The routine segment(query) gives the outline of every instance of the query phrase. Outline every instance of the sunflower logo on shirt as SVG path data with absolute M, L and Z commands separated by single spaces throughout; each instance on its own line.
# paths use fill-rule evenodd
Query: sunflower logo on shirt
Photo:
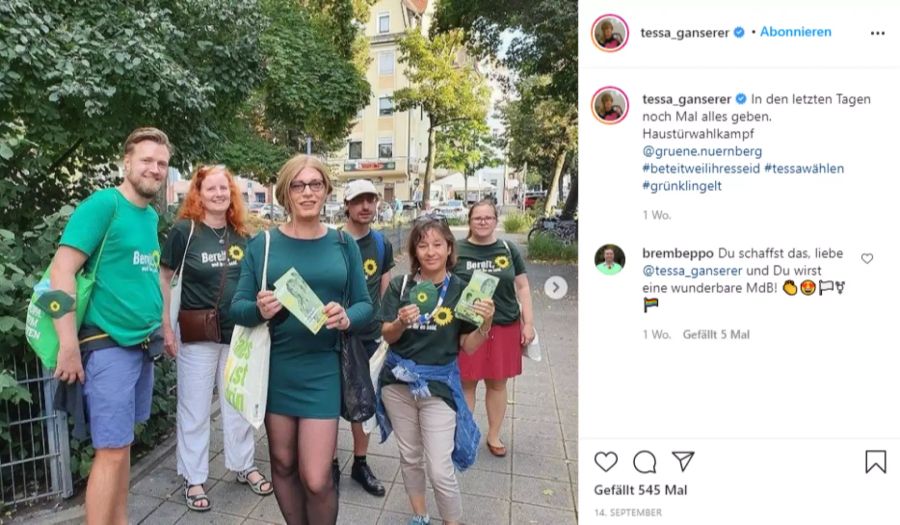
M 494 258 L 494 262 L 501 270 L 507 268 L 510 264 L 509 258 L 505 255 L 501 255 Z
M 51 311 L 55 313 L 59 311 L 61 308 L 60 302 L 54 301 L 50 303 L 49 307 Z
M 231 259 L 235 261 L 240 261 L 244 257 L 244 253 L 240 246 L 236 245 L 232 245 L 228 250 L 228 254 Z
M 371 277 L 376 273 L 377 269 L 377 264 L 372 258 L 366 260 L 363 264 L 363 268 L 365 273 L 367 277 Z
M 446 326 L 451 323 L 453 319 L 453 315 L 452 310 L 448 307 L 441 307 L 434 315 L 433 319 L 438 326 Z

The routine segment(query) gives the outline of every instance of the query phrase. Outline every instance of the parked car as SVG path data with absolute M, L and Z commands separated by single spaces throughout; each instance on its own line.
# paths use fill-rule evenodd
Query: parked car
M 450 200 L 435 207 L 435 210 L 449 219 L 451 218 L 456 219 L 466 219 L 468 212 L 462 200 Z
M 415 210 L 419 208 L 419 204 L 417 201 L 413 200 L 404 200 L 406 201 L 402 201 L 402 208 L 404 211 L 411 210 Z
M 284 220 L 286 217 L 285 209 L 281 206 L 276 204 L 256 203 L 252 203 L 249 207 L 249 213 L 268 220 Z
M 535 204 L 538 199 L 542 199 L 546 196 L 546 192 L 542 191 L 530 191 L 525 194 L 524 204 L 525 208 L 532 208 Z

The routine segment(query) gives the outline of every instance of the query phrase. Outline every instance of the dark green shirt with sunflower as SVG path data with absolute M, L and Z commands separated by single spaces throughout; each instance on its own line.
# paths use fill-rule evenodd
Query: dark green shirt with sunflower
M 380 312 L 382 302 L 380 289 L 382 276 L 388 273 L 395 265 L 392 245 L 383 234 L 382 238 L 384 243 L 384 261 L 379 260 L 376 242 L 371 229 L 368 234 L 361 238 L 356 240 L 359 247 L 363 264 L 363 269 L 369 294 L 373 304 L 374 312 Z M 381 337 L 381 323 L 373 318 L 371 323 L 359 331 L 359 335 L 364 339 L 373 340 Z
M 229 343 L 235 323 L 228 314 L 238 279 L 247 239 L 237 234 L 230 226 L 225 230 L 214 230 L 200 221 L 195 221 L 194 228 L 184 265 L 181 304 L 181 309 L 188 310 L 218 308 L 220 327 L 220 342 Z M 177 271 L 185 251 L 191 227 L 191 221 L 184 219 L 176 222 L 169 233 L 162 251 L 161 265 Z M 226 274 L 220 296 L 220 286 L 223 270 Z
M 456 276 L 452 275 L 444 300 L 427 324 L 414 324 L 405 329 L 399 340 L 390 345 L 390 349 L 401 357 L 422 365 L 446 365 L 456 360 L 460 350 L 459 341 L 461 335 L 475 331 L 476 326 L 455 317 L 453 310 L 460 298 L 466 283 Z M 404 276 L 393 277 L 389 287 L 384 296 L 382 308 L 377 318 L 382 322 L 391 322 L 397 319 L 399 309 L 410 304 L 409 292 L 416 284 L 412 277 L 408 278 L 402 298 L 401 292 Z M 448 386 L 440 381 L 428 381 L 429 390 L 434 395 L 442 398 L 455 410 L 452 394 Z M 382 368 L 380 383 L 384 385 L 399 383 L 388 368 Z M 441 283 L 435 283 L 439 288 Z
M 498 240 L 494 243 L 489 245 L 475 245 L 467 240 L 457 241 L 457 251 L 458 261 L 452 271 L 468 283 L 476 269 L 499 278 L 499 282 L 493 297 L 495 308 L 494 324 L 506 325 L 515 322 L 521 316 L 516 294 L 515 277 L 522 274 L 526 273 L 525 263 L 519 251 L 514 242 L 507 241 L 505 246 L 503 240 Z

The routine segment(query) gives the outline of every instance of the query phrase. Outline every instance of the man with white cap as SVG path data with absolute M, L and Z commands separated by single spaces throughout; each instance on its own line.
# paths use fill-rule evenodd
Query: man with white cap
M 377 218 L 378 192 L 370 180 L 358 179 L 349 183 L 344 193 L 345 213 L 347 220 L 344 230 L 355 239 L 359 247 L 368 289 L 376 312 L 381 310 L 381 298 L 390 283 L 391 276 L 390 271 L 394 266 L 392 244 L 378 231 L 371 229 L 371 225 Z M 351 478 L 360 483 L 365 490 L 373 495 L 383 497 L 386 491 L 366 462 L 366 454 L 370 437 L 364 432 L 361 423 L 350 423 L 354 444 L 354 461 L 351 472 Z M 358 332 L 370 358 L 376 351 L 381 341 L 381 323 L 373 319 L 371 324 Z M 338 460 L 334 458 L 333 471 L 336 486 L 340 477 Z

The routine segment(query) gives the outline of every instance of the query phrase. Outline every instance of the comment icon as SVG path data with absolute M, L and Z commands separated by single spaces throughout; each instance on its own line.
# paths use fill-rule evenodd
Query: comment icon
M 651 451 L 643 450 L 634 455 L 633 461 L 634 469 L 643 474 L 656 473 L 656 457 Z

